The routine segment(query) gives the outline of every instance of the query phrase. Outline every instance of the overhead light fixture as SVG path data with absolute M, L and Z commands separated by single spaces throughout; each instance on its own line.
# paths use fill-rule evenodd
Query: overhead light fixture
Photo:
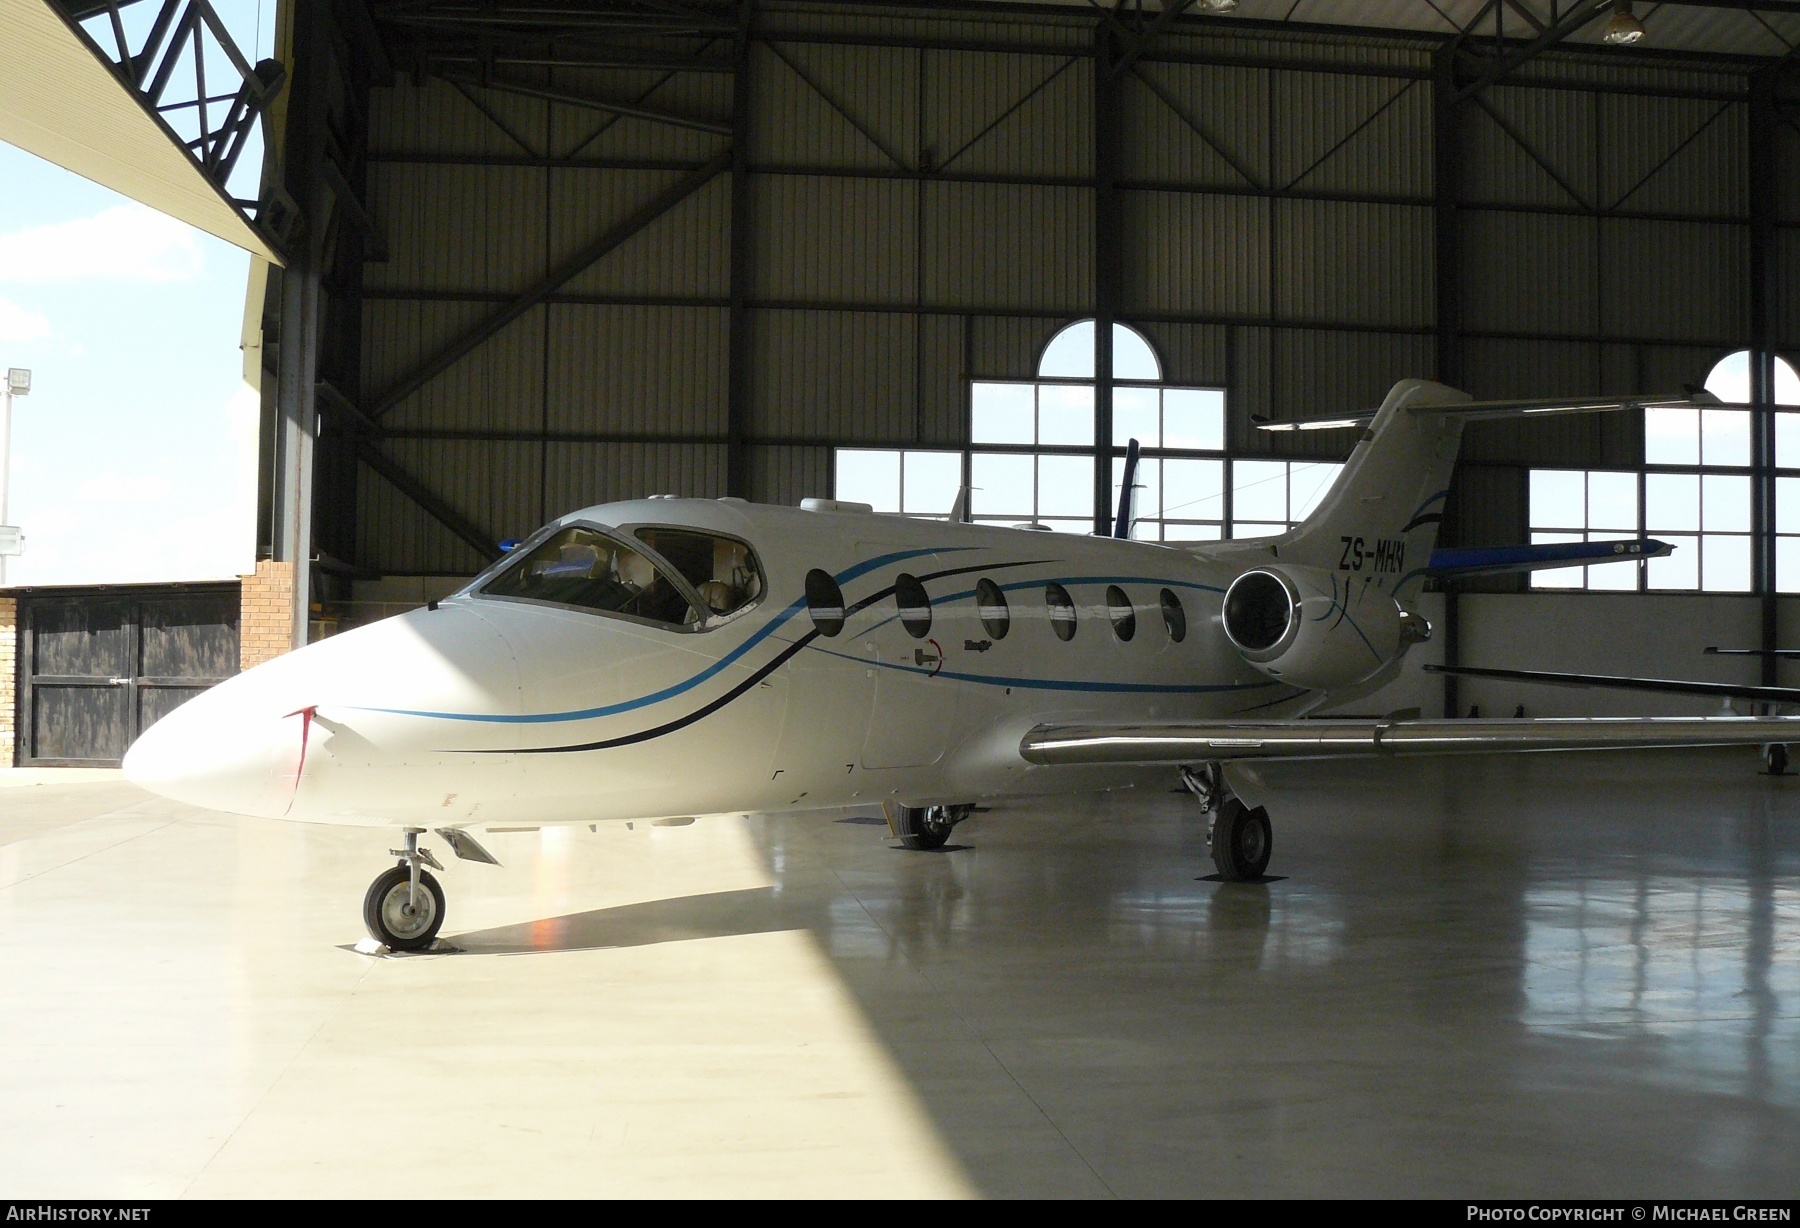
M 1614 0 L 1613 15 L 1605 27 L 1602 37 L 1604 42 L 1611 45 L 1628 46 L 1636 43 L 1643 38 L 1645 31 L 1641 22 L 1633 15 L 1631 0 Z
M 1200 0 L 1200 7 L 1203 11 L 1214 14 L 1225 14 L 1234 11 L 1238 6 L 1238 0 Z

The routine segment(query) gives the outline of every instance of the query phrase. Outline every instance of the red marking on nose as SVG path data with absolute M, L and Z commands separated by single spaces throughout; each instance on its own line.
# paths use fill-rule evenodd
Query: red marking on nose
M 290 806 L 293 793 L 297 793 L 298 786 L 303 772 L 308 746 L 310 731 L 317 709 L 317 705 L 310 705 L 289 713 L 283 719 L 299 716 L 302 718 L 302 734 L 299 760 L 294 779 L 293 791 L 290 796 Z

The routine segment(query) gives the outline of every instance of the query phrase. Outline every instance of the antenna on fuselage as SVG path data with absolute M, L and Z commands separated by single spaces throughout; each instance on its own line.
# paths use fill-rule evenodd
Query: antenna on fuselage
M 1133 512 L 1135 497 L 1135 477 L 1140 455 L 1140 444 L 1138 439 L 1132 437 L 1128 442 L 1118 505 L 1112 537 L 1123 539 L 1128 538 L 1134 517 Z
M 960 487 L 951 509 L 946 518 L 949 522 L 956 523 L 967 521 L 971 487 L 965 484 Z

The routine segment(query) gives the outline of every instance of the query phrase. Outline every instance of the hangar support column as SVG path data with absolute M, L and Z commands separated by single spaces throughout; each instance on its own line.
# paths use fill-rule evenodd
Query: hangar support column
M 1436 359 L 1438 381 L 1460 388 L 1463 377 L 1462 336 L 1461 220 L 1458 211 L 1462 176 L 1461 105 L 1457 67 L 1460 40 L 1449 40 L 1433 55 L 1433 160 Z M 1459 604 L 1454 581 L 1445 581 L 1443 627 L 1439 628 L 1446 666 L 1457 666 Z M 1456 675 L 1444 674 L 1442 684 L 1445 717 L 1453 718 L 1459 714 L 1459 695 Z
M 286 268 L 279 273 L 279 318 L 275 351 L 275 385 L 273 401 L 265 397 L 264 455 L 259 486 L 261 531 L 258 552 L 274 565 L 273 571 L 291 575 L 289 645 L 301 648 L 307 640 L 311 593 L 314 445 L 317 432 L 316 377 L 320 296 L 319 257 L 323 241 L 317 168 L 324 153 L 323 93 L 319 75 L 329 51 L 325 43 L 327 12 L 319 5 L 296 4 L 285 9 L 280 53 L 290 66 L 290 87 L 273 170 L 300 213 Z
M 1777 685 L 1778 659 L 1771 652 L 1780 646 L 1775 558 L 1775 511 L 1774 320 L 1777 279 L 1775 222 L 1777 201 L 1775 125 L 1779 122 L 1775 98 L 1779 65 L 1751 76 L 1748 130 L 1750 349 L 1750 393 L 1752 405 L 1752 584 L 1760 599 L 1761 684 Z
M 1095 533 L 1111 535 L 1110 487 L 1112 447 L 1113 326 L 1118 310 L 1119 227 L 1117 181 L 1118 104 L 1117 43 L 1112 30 L 1105 22 L 1096 25 L 1093 61 L 1094 205 L 1095 386 L 1094 424 L 1096 455 L 1094 502 Z

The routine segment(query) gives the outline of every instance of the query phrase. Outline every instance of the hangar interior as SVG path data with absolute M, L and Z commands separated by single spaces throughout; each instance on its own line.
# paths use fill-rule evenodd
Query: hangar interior
M 1374 406 L 1400 377 L 1434 377 L 1483 398 L 1671 392 L 1703 384 L 1729 354 L 1726 400 L 1748 404 L 1707 452 L 1662 437 L 1699 424 L 1661 423 L 1647 453 L 1642 414 L 1476 425 L 1468 432 L 1444 530 L 1445 544 L 1494 545 L 1562 535 L 1680 531 L 1674 561 L 1549 582 L 1653 594 L 1631 601 L 1526 591 L 1520 577 L 1465 582 L 1431 605 L 1444 630 L 1431 650 L 1468 664 L 1509 665 L 1544 647 L 1538 626 L 1570 630 L 1563 668 L 1624 669 L 1643 662 L 1620 617 L 1692 675 L 1751 681 L 1756 664 L 1698 656 L 1704 643 L 1776 646 L 1800 586 L 1800 554 L 1780 573 L 1800 511 L 1777 508 L 1787 466 L 1782 355 L 1795 349 L 1797 129 L 1787 43 L 1800 37 L 1800 15 L 1777 5 L 1661 5 L 1636 47 L 1602 43 L 1606 6 L 1241 4 L 1227 17 L 1198 6 L 768 4 L 475 9 L 450 3 L 294 8 L 282 30 L 294 68 L 276 166 L 309 221 L 263 298 L 268 442 L 264 550 L 272 560 L 302 554 L 282 452 L 312 447 L 310 569 L 295 592 L 328 623 L 445 591 L 545 519 L 594 502 L 659 493 L 785 502 L 848 491 L 843 463 L 961 473 L 979 518 L 1108 522 L 1127 431 L 1141 434 L 1142 381 L 1218 397 L 1219 424 L 1145 443 L 1179 527 L 1139 509 L 1147 536 L 1258 532 L 1299 514 L 1306 461 L 1340 461 L 1351 441 L 1341 432 L 1270 434 L 1253 419 L 1316 419 Z M 982 433 L 982 395 L 1035 382 L 1051 339 L 1081 320 L 1099 321 L 1076 412 L 1052 431 Z M 1644 701 L 1412 677 L 1389 698 L 1428 710 L 1645 711 Z M 1635 507 L 1607 516 L 1530 497 L 1534 469 L 1621 473 Z M 1057 507 L 998 495 L 1029 455 Z M 1153 370 L 1116 370 L 1112 325 L 1123 325 L 1149 348 Z
M 1471 425 L 1451 489 L 1446 545 L 1651 535 L 1677 542 L 1673 560 L 1457 583 L 1422 600 L 1438 633 L 1414 660 L 1800 684 L 1792 662 L 1701 656 L 1702 647 L 1800 644 L 1800 274 L 1800 3 L 1710 0 L 1638 6 L 1642 42 L 1607 44 L 1612 0 L 1249 0 L 1215 3 L 791 3 L 780 0 L 334 0 L 281 6 L 262 190 L 238 212 L 275 257 L 253 282 L 246 341 L 264 390 L 260 569 L 290 644 L 449 592 L 539 523 L 580 506 L 655 493 L 792 503 L 827 494 L 940 516 L 966 483 L 974 517 L 1087 531 L 1109 522 L 1127 436 L 1145 444 L 1142 533 L 1168 542 L 1257 533 L 1296 521 L 1351 439 L 1256 426 L 1373 408 L 1399 378 L 1434 377 L 1483 398 L 1672 392 L 1706 383 L 1739 408 Z M 96 784 L 14 783 L 0 867 L 4 965 L 43 1009 L 0 1020 L 11 1088 L 0 1174 L 31 1193 L 631 1193 L 1787 1195 L 1800 1128 L 1800 915 L 1790 781 L 1756 774 L 1747 755 L 1698 753 L 1279 774 L 1282 882 L 1197 881 L 1206 834 L 1184 800 L 1150 791 L 1003 808 L 974 820 L 943 856 L 901 857 L 871 814 L 712 817 L 671 827 L 503 833 L 501 871 L 454 864 L 459 954 L 365 960 L 346 949 L 371 846 L 364 832 L 239 821 Z M 1412 670 L 1366 706 L 1541 715 L 1713 711 L 1717 702 L 1454 681 Z M 419 1155 L 393 1158 L 394 1105 L 430 1121 Z M 93 29 L 109 7 L 56 1 Z

